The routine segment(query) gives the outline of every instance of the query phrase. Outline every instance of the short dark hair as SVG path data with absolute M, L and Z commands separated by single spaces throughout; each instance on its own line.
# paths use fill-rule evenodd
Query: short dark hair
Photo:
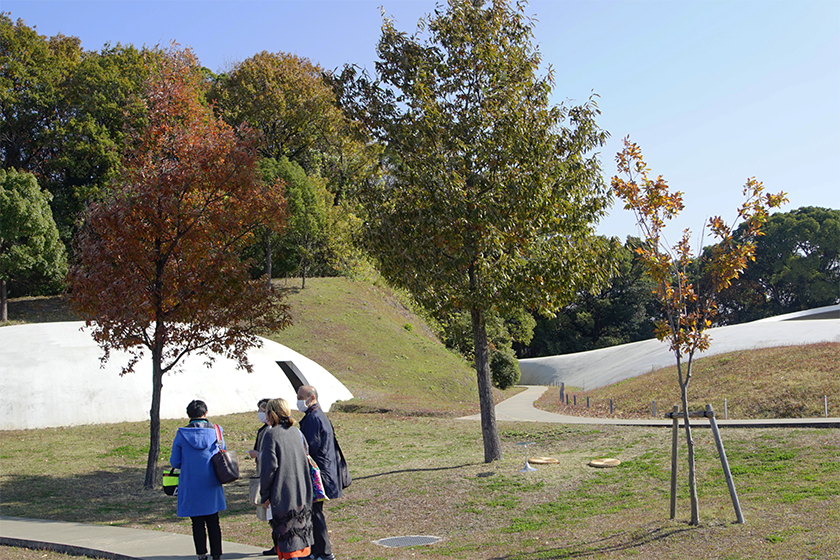
M 270 399 L 268 398 L 263 398 L 258 401 L 258 408 L 267 404 Z
M 207 405 L 203 401 L 199 400 L 193 400 L 188 404 L 186 411 L 190 419 L 202 418 L 206 415 L 207 411 Z

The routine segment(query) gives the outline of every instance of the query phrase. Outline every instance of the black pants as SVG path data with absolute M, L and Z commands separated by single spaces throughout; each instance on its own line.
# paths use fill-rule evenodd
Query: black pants
M 192 525 L 192 530 L 196 554 L 200 556 L 207 553 L 207 538 L 209 535 L 210 549 L 210 553 L 213 558 L 219 558 L 222 554 L 222 539 L 218 512 L 210 515 L 191 517 Z
M 314 544 L 311 548 L 312 557 L 317 558 L 324 556 L 329 557 L 331 554 L 331 547 L 323 509 L 324 501 L 312 503 L 312 517 Z

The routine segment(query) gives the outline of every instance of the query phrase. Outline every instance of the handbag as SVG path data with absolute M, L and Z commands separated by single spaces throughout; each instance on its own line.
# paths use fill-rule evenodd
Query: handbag
M 235 452 L 223 449 L 223 442 L 220 429 L 218 425 L 214 425 L 218 444 L 219 450 L 211 459 L 216 476 L 221 484 L 226 484 L 238 480 L 240 476 L 238 461 Z
M 326 494 L 321 475 L 320 469 L 312 457 L 307 454 L 307 457 L 309 465 L 310 475 L 312 479 L 313 491 L 313 502 L 319 502 L 329 500 Z
M 165 494 L 171 496 L 177 496 L 178 492 L 179 474 L 176 468 L 171 468 L 168 473 L 164 472 L 162 479 L 162 486 Z

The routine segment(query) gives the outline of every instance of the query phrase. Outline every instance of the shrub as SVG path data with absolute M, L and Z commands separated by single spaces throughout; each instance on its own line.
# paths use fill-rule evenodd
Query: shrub
M 510 353 L 502 351 L 492 351 L 490 358 L 491 377 L 493 385 L 499 389 L 504 390 L 515 385 L 520 380 L 520 371 L 517 361 L 514 356 Z

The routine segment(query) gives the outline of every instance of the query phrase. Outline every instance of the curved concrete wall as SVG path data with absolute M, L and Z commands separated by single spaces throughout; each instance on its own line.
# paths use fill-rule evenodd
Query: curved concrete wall
M 653 339 L 613 347 L 571 354 L 519 360 L 521 374 L 520 385 L 558 385 L 562 382 L 568 386 L 588 390 L 596 389 L 664 367 L 675 365 L 675 358 L 667 343 Z M 761 320 L 743 324 L 714 328 L 707 331 L 711 337 L 711 346 L 706 352 L 698 354 L 696 358 L 742 350 L 778 346 L 798 345 L 822 342 L 840 342 L 840 304 Z
M 104 367 L 100 367 L 101 350 L 87 331 L 80 330 L 84 322 L 31 324 L 0 327 L 0 429 L 8 430 L 148 420 L 151 401 L 151 360 L 147 353 L 135 367 L 135 372 L 121 377 L 120 372 L 127 359 L 127 353 L 115 352 Z M 262 338 L 263 347 L 250 350 L 249 357 L 254 367 L 253 373 L 237 370 L 233 361 L 219 357 L 209 369 L 200 356 L 186 356 L 178 372 L 164 374 L 161 401 L 161 418 L 186 418 L 186 405 L 194 398 L 207 402 L 210 416 L 255 410 L 258 399 L 283 397 L 294 407 L 297 392 L 276 361 L 291 361 L 303 375 L 306 381 L 317 388 L 322 405 L 326 411 L 334 402 L 353 398 L 351 392 L 329 372 L 308 358 L 277 343 Z

